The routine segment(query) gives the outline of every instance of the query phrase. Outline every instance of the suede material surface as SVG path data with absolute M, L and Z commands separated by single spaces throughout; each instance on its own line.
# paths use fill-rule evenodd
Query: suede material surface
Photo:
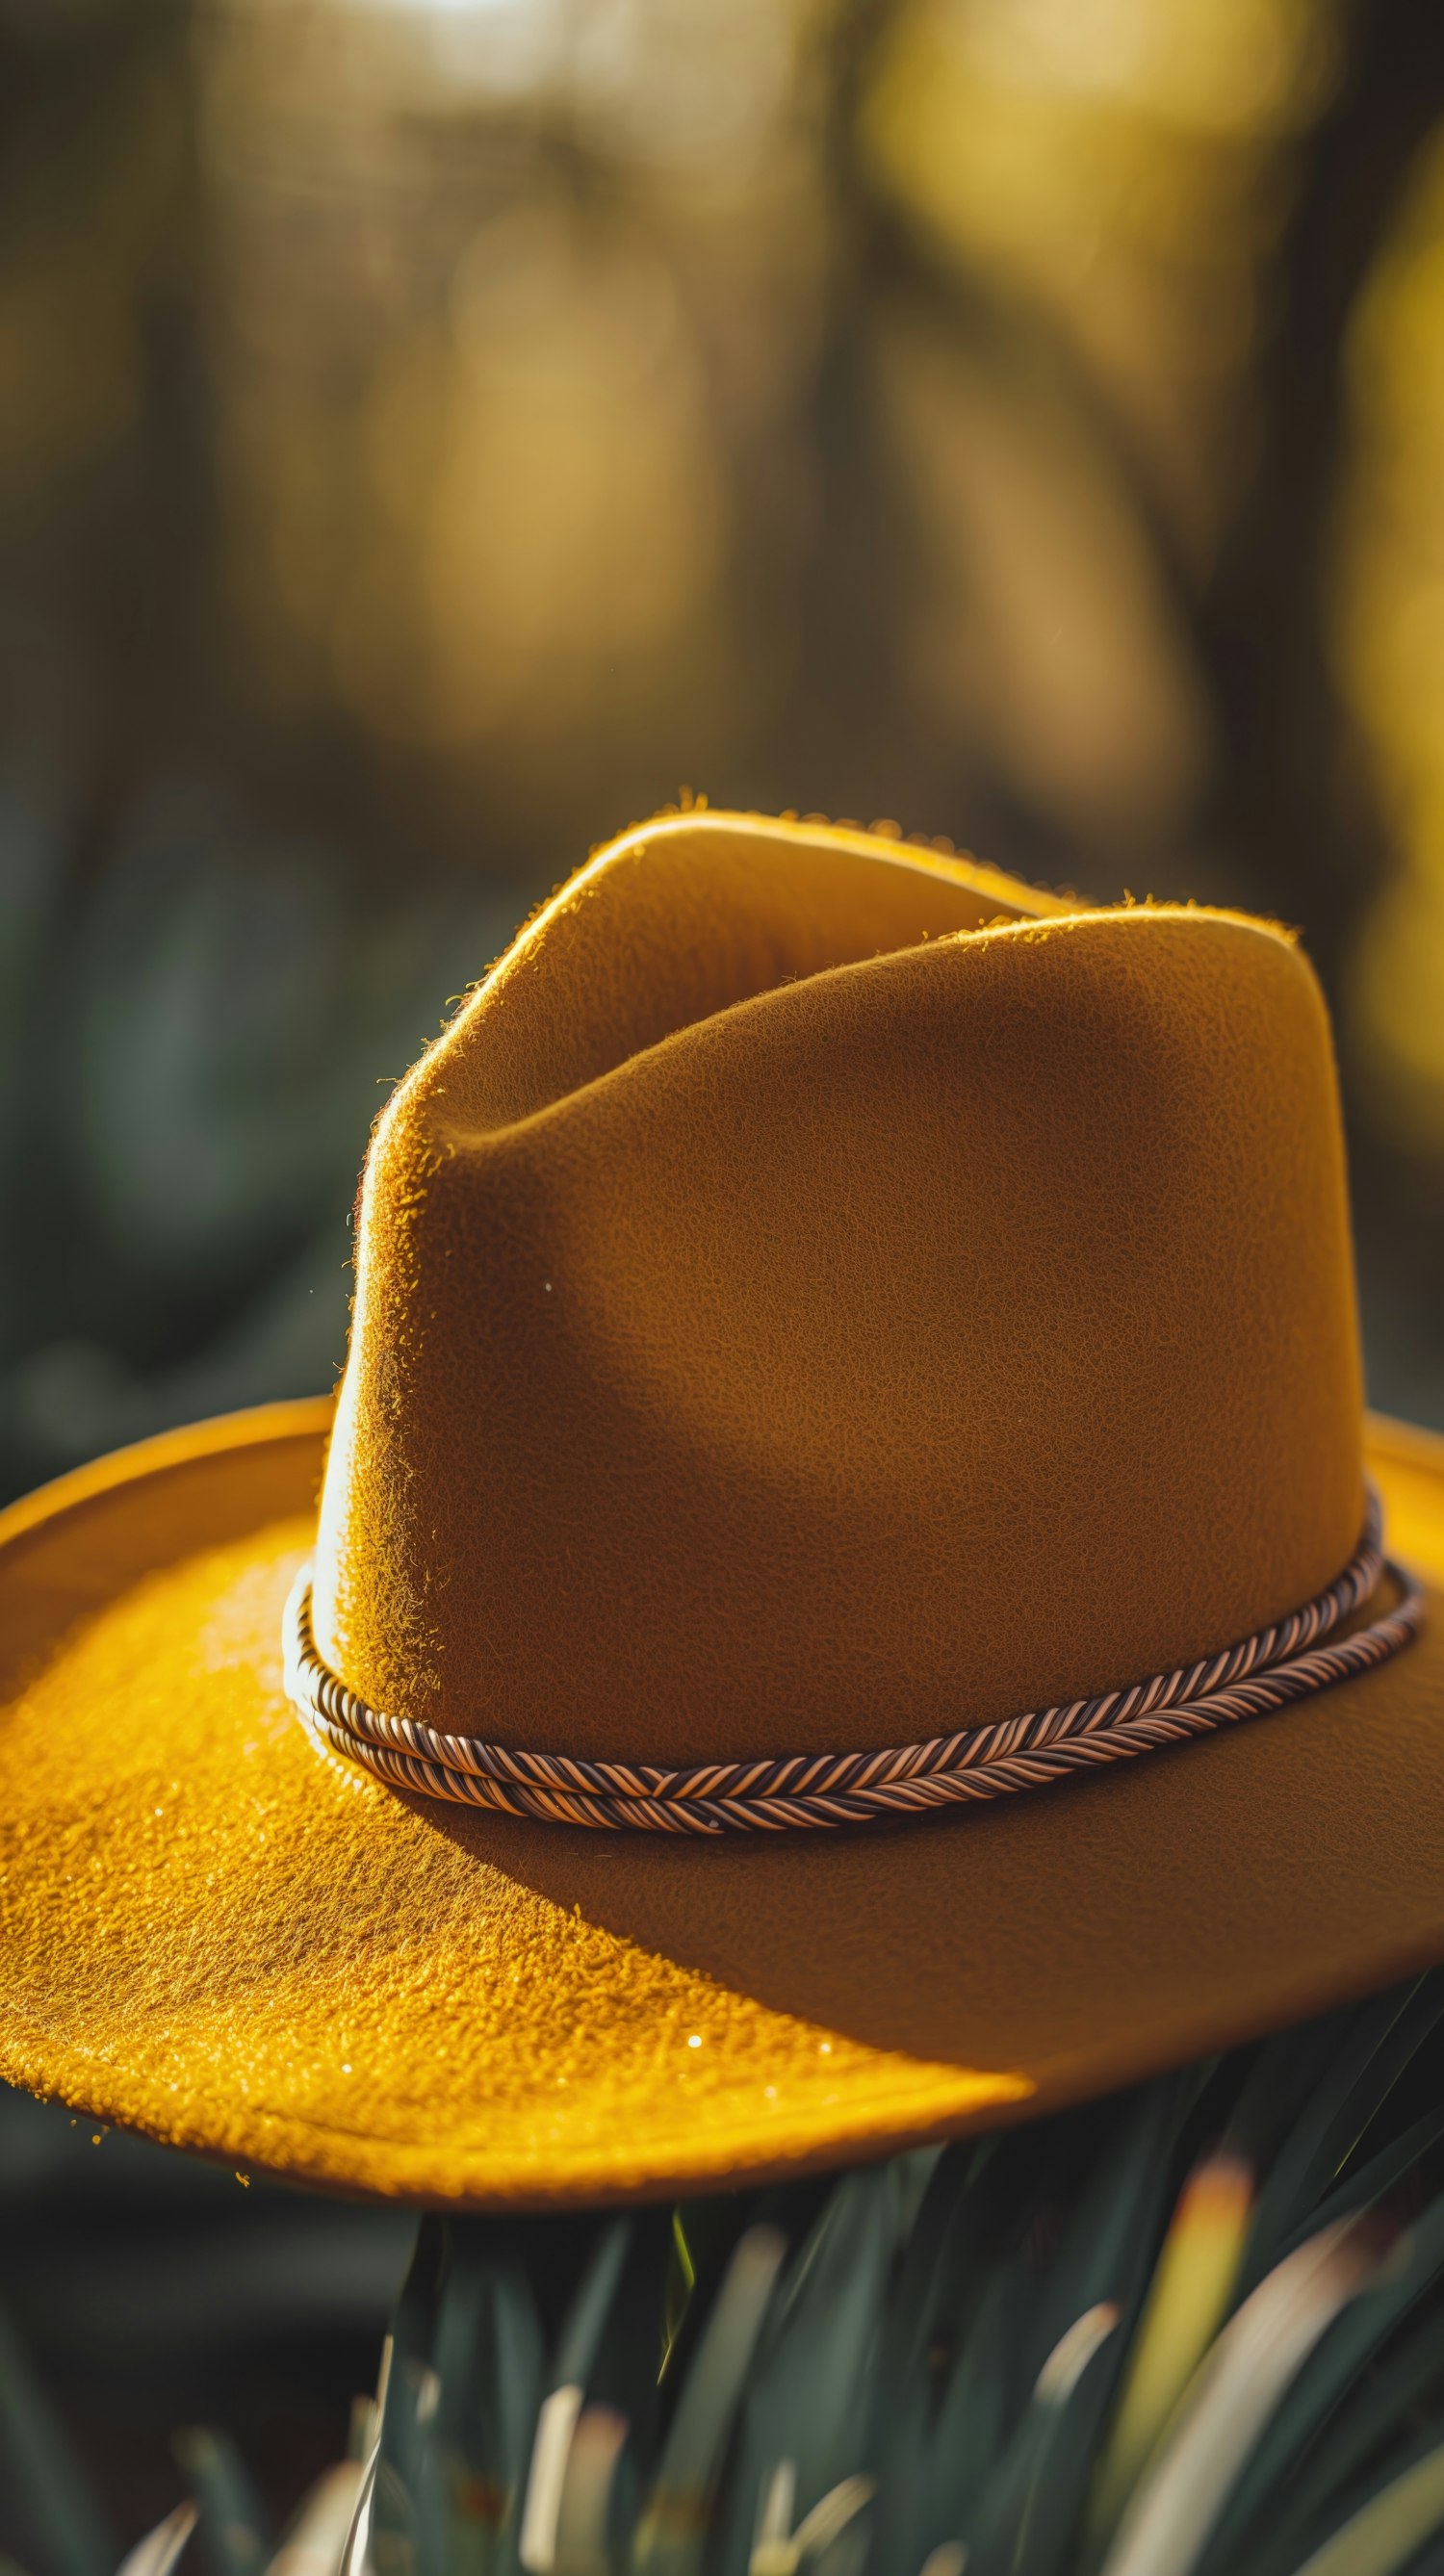
M 1423 1640 L 1380 1670 L 1241 1729 L 991 1806 L 862 1831 L 688 1842 L 531 1824 L 398 1795 L 314 1752 L 281 1690 L 280 1606 L 317 1529 L 317 1643 L 353 1686 L 381 1705 L 525 1747 L 669 1761 L 894 1743 L 1145 1676 L 1301 1604 L 1344 1566 L 1363 1518 L 1360 1391 L 1341 1147 L 1328 1028 L 1311 973 L 1287 937 L 1240 916 L 1171 908 L 1088 912 L 961 862 L 847 830 L 688 815 L 628 834 L 543 909 L 382 1115 L 362 1187 L 356 1320 L 328 1458 L 329 1406 L 283 1407 L 173 1435 L 86 1469 L 0 1518 L 0 2075 L 175 2142 L 322 2184 L 482 2207 L 623 2199 L 827 2163 L 1026 2115 L 1274 2027 L 1444 1954 L 1444 1442 L 1375 1425 L 1367 1447 L 1399 1545 L 1436 1584 Z
M 334 2187 L 491 2208 L 618 2199 L 789 2171 L 1028 2115 L 1283 2023 L 1444 1956 L 1444 1443 L 1376 1424 L 1367 1445 L 1395 1541 L 1430 1579 L 1430 1622 L 1420 1643 L 1377 1672 L 1246 1727 L 1017 1799 L 894 1828 L 701 1845 L 520 1823 L 404 1799 L 314 1754 L 282 1694 L 278 1626 L 282 1597 L 312 1536 L 328 1409 L 317 1404 L 196 1428 L 85 1470 L 0 1519 L 0 2076 L 178 2144 Z
M 360 1203 L 357 1306 L 321 1514 L 314 1619 L 321 1654 L 373 1706 L 522 1749 L 672 1763 L 886 1747 L 1133 1681 L 1238 1638 L 1314 1595 L 1347 1562 L 1362 1523 L 1359 1368 L 1340 1129 L 1328 1025 L 1311 970 L 1285 935 L 1242 916 L 1168 907 L 1081 911 L 970 866 L 876 838 L 722 815 L 648 825 L 598 857 L 533 923 L 404 1084 L 378 1124 Z

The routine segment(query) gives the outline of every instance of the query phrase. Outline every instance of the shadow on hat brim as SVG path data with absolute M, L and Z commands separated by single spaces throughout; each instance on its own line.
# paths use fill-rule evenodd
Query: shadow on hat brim
M 1282 2025 L 1444 1957 L 1444 1439 L 1375 1421 L 1367 1444 L 1394 1548 L 1431 1582 L 1423 1638 L 1382 1669 L 1251 1725 L 994 1805 L 851 1833 L 739 1838 L 716 1844 L 558 1828 L 403 1798 L 313 1752 L 282 1695 L 279 1624 L 284 1594 L 311 1539 L 329 1405 L 283 1405 L 164 1436 L 64 1479 L 0 1516 L 1 2076 L 172 2143 L 318 2185 L 474 2207 L 606 2202 L 794 2172 L 1033 2115 Z

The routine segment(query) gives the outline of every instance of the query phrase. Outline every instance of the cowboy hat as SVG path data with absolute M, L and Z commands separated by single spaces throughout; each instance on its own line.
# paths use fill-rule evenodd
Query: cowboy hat
M 0 2074 L 171 2141 L 315 2182 L 478 2207 L 622 2199 L 795 2170 L 1022 2117 L 1274 2027 L 1444 1956 L 1443 1442 L 1363 1417 L 1338 1105 L 1324 1005 L 1292 938 L 1243 914 L 1161 905 L 1095 910 L 879 833 L 703 812 L 657 819 L 601 851 L 532 921 L 391 1099 L 373 1135 L 358 1206 L 355 1315 L 338 1403 L 288 1404 L 170 1434 L 69 1476 L 0 1517 Z M 1370 1490 L 1424 1594 L 1380 1556 Z

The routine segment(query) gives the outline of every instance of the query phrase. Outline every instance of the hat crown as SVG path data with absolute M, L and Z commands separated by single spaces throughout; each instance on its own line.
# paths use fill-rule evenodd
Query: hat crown
M 960 861 L 846 830 L 698 814 L 647 825 L 601 853 L 537 918 L 400 1088 L 377 1126 L 360 1196 L 356 1311 L 324 1490 L 314 1588 L 316 1643 L 350 1688 L 375 1707 L 531 1751 L 675 1764 L 893 1745 L 1112 1687 L 1221 1646 L 1310 1599 L 1348 1560 L 1362 1521 L 1361 1395 L 1340 1124 L 1327 1020 L 1312 972 L 1284 934 L 1239 915 L 1166 907 L 1081 910 Z

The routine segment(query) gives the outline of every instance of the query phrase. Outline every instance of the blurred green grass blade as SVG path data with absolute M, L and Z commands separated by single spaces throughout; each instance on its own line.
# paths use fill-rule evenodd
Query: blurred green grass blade
M 552 2388 L 573 2384 L 586 2388 L 593 2371 L 632 2239 L 632 2220 L 619 2218 L 602 2226 L 564 2325 L 551 2378 Z
M 916 2576 L 923 2556 L 924 2486 L 934 2415 L 959 2318 L 986 2272 L 979 2250 L 983 2200 L 974 2186 L 985 2157 L 976 2147 L 951 2147 L 938 2160 L 921 2201 L 884 2312 L 869 2449 L 877 2465 L 880 2501 L 875 2518 L 872 2576 Z
M 1416 2419 L 1402 2441 L 1399 2422 L 1390 2427 L 1395 2439 L 1374 2454 L 1366 2473 L 1341 2479 L 1324 2501 L 1292 2491 L 1270 2507 L 1229 2564 L 1249 2576 L 1295 2576 L 1330 2541 L 1382 2493 L 1439 2447 L 1440 2424 L 1437 2418 L 1421 2430 Z
M 418 2505 L 423 2480 L 431 2461 L 426 2425 L 437 2384 L 430 2357 L 447 2246 L 444 2222 L 431 2216 L 420 2222 L 412 2260 L 393 2319 L 379 2396 L 380 2414 L 374 2482 L 369 2512 L 368 2559 L 377 2576 L 413 2576 L 417 2565 Z
M 507 2576 L 517 2563 L 521 2490 L 527 2471 L 545 2367 L 542 2333 L 529 2286 L 519 2264 L 502 2253 L 500 2232 L 454 2236 L 435 2328 L 433 2353 L 438 2392 L 429 2432 L 430 2469 L 422 2484 L 420 2550 L 423 2569 L 439 2568 L 442 2576 Z
M 266 2576 L 342 2576 L 348 2541 L 356 2530 L 357 2513 L 368 2473 L 362 2464 L 347 2459 L 324 2473 L 309 2489 L 287 2526 Z M 353 2561 L 355 2576 L 361 2576 L 364 2547 Z M 364 2523 L 358 2537 L 366 2542 Z
M 1047 2442 L 1027 2504 L 1014 2564 L 1019 2576 L 1073 2576 L 1083 2562 L 1082 2527 L 1086 2500 L 1097 2453 L 1099 2433 L 1116 2379 L 1118 2351 L 1125 2332 L 1121 2323 L 1112 2335 L 1101 2337 L 1093 2354 L 1089 2356 Z
M 639 2523 L 634 2554 L 638 2576 L 690 2576 L 700 2557 L 714 2487 L 734 2424 L 737 2406 L 785 2254 L 786 2241 L 777 2229 L 761 2226 L 749 2229 L 739 2241 L 678 2398 L 657 2471 Z
M 1038 2300 L 1041 2324 L 1053 2339 L 1039 2354 L 1036 2329 L 1030 2346 L 1041 2372 L 1077 2319 L 1107 2305 L 1117 2310 L 1119 2330 L 1108 2338 L 1070 2405 L 1066 2434 L 1059 2430 L 1051 2446 L 1049 2507 L 1044 2518 L 1034 2517 L 1031 2550 L 1052 2560 L 1062 2555 L 1079 2520 L 1096 2461 L 1098 2440 L 1130 2348 L 1137 2318 L 1148 2289 L 1155 2246 L 1164 2230 L 1172 2187 L 1176 2146 L 1199 2089 L 1200 2070 L 1189 2070 L 1126 2095 L 1096 2143 L 1091 2167 Z
M 771 2304 L 742 2409 L 732 2483 L 731 2509 L 722 2536 L 718 2564 L 739 2576 L 750 2558 L 758 2504 L 780 2463 L 791 2463 L 797 2514 L 804 2517 L 839 2481 L 867 2470 L 866 2443 L 872 2408 L 872 2383 L 881 2343 L 882 2312 L 897 2244 L 897 2205 L 894 2181 L 884 2166 L 850 2175 L 835 2186 Z
M 629 2431 L 628 2418 L 607 2404 L 591 2404 L 580 2413 L 568 2452 L 556 2519 L 552 2563 L 556 2576 L 609 2576 L 611 2555 L 609 2544 L 614 2489 Z
M 379 2430 L 380 2413 L 376 2398 L 359 2394 L 352 2399 L 348 2423 L 346 2456 L 349 2460 L 364 2461 L 369 2459 L 375 2446 Z
M 335 2562 L 336 2576 L 367 2576 L 372 2565 L 370 2545 L 379 2457 L 379 2439 L 363 2458 L 349 2452 L 345 2461 L 337 2467 L 353 2471 L 351 2499 L 346 2530 Z M 286 2555 L 283 2546 L 267 2575 L 276 2576 L 276 2568 Z
M 1187 2576 L 1199 2564 L 1222 2508 L 1280 2400 L 1329 2326 L 1372 2274 L 1374 2260 L 1359 2230 L 1346 2223 L 1315 2238 L 1272 2272 L 1230 2320 L 1197 2372 L 1159 2449 L 1130 2501 L 1104 2564 L 1104 2576 Z
M 1260 2190 L 1250 2243 L 1240 2274 L 1240 2295 L 1244 2295 L 1272 2265 L 1285 2241 L 1297 2232 L 1356 2149 L 1414 2055 L 1435 2028 L 1444 2009 L 1444 1979 L 1433 1974 L 1359 2007 L 1313 2091 L 1298 2109 Z
M 696 2288 L 697 2268 L 687 2233 L 683 2211 L 680 2206 L 673 2210 L 671 2220 L 671 2244 L 667 2272 L 658 2378 L 660 2384 L 669 2368 Z
M 0 2312 L 0 2462 L 8 2498 L 25 2523 L 39 2576 L 112 2576 L 118 2552 L 87 2477 L 7 2318 Z
M 1282 2514 L 1282 2528 L 1297 2533 L 1318 2527 L 1331 2500 L 1348 2491 L 1401 2428 L 1416 2420 L 1426 2394 L 1444 2381 L 1444 2338 L 1437 2316 L 1430 2315 L 1418 2330 L 1384 2365 L 1355 2382 L 1344 2394 L 1325 2443 L 1316 2443 L 1303 2470 L 1270 2498 L 1269 2519 Z M 1438 2417 L 1440 2398 L 1436 2395 L 1428 2413 Z
M 566 2382 L 549 2392 L 538 2413 L 523 2504 L 518 2549 L 520 2563 L 530 2576 L 549 2576 L 555 2554 L 556 2534 L 571 2443 L 584 2401 L 584 2391 L 577 2382 Z
M 1246 2052 L 1245 2071 L 1221 2142 L 1226 2150 L 1237 2154 L 1257 2172 L 1270 2170 L 1286 2137 L 1297 2124 L 1300 2105 L 1312 2098 L 1349 2037 L 1359 2007 L 1350 2007 L 1279 2032 Z
M 969 2316 L 995 2263 L 998 2222 L 997 2198 L 984 2183 L 997 2141 L 951 2146 L 937 2160 L 913 2220 L 884 2312 L 869 2450 L 877 2465 L 881 2495 L 877 2521 L 877 2576 L 916 2576 L 921 2557 L 926 2457 L 938 2401 Z M 986 2258 L 981 2250 L 985 2237 L 994 2250 Z
M 993 2461 L 1000 2455 L 1006 2438 L 1008 2392 L 1011 2375 L 1010 2327 L 1016 2318 L 1019 2268 L 1016 2260 L 991 2272 L 953 2363 L 924 2457 L 915 2540 L 922 2554 L 965 2534 Z
M 1351 2166 L 1344 2179 L 1319 2202 L 1314 2212 L 1279 2250 L 1281 2256 L 1323 2225 L 1352 2212 L 1362 2212 L 1400 2187 L 1444 2136 L 1444 2107 L 1427 2112 L 1367 2161 Z
M 1408 2564 L 1407 2576 L 1444 2576 L 1444 2535 L 1436 2535 L 1434 2539 L 1423 2547 Z
M 659 2411 L 658 2358 L 675 2247 L 671 2216 L 664 2208 L 648 2208 L 605 2233 L 564 2337 L 562 2358 L 572 2366 L 554 2401 L 570 2413 L 570 2427 L 560 2417 L 536 2455 L 544 2474 L 534 2492 L 530 2480 L 522 2534 L 530 2544 L 529 2567 L 539 2571 L 551 2565 L 563 2576 L 560 2552 L 569 2553 L 571 2576 L 584 2576 L 588 2560 L 604 2548 L 606 2532 L 628 2503 L 634 2515 L 638 2476 L 654 2455 Z
M 986 2487 L 967 2532 L 967 2576 L 1011 2576 L 1016 2569 L 1037 2576 L 1055 2567 L 1071 2539 L 1080 2482 L 1070 2474 L 1081 2422 L 1084 2459 L 1091 2457 L 1097 2412 L 1085 2404 L 1088 2382 L 1120 2321 L 1117 2305 L 1106 2301 L 1085 2312 L 1063 2336 L 1041 2371 L 1029 2408 Z
M 864 2517 L 876 2491 L 873 2479 L 857 2474 L 840 2481 L 805 2515 L 794 2531 L 788 2528 L 795 2495 L 783 2468 L 773 2482 L 748 2562 L 748 2576 L 798 2576 L 798 2570 L 811 2570 L 811 2576 L 860 2576 L 868 2555 L 869 2531 Z
M 173 2436 L 172 2453 L 187 2478 L 199 2512 L 198 2537 L 212 2576 L 256 2576 L 271 2554 L 271 2537 L 261 2497 L 232 2439 L 214 2427 L 188 2427 Z
M 1305 2562 L 1298 2576 L 1398 2576 L 1415 2557 L 1421 2545 L 1444 2525 L 1444 2444 L 1438 2444 L 1382 2488 Z
M 1209 2156 L 1193 2170 L 1179 2200 L 1154 2272 L 1129 2356 L 1118 2409 L 1095 2482 L 1089 2522 L 1096 2537 L 1105 2537 L 1114 2530 L 1139 2476 L 1184 2391 L 1227 2314 L 1254 2206 L 1252 2170 L 1238 2157 L 1226 2152 Z
M 1106 2135 L 1049 2279 L 1044 2315 L 1056 2322 L 1064 2299 L 1074 2319 L 1117 2310 L 1117 2327 L 1099 2346 L 1068 2400 L 1066 2415 L 1048 2433 L 1048 2480 L 1035 2497 L 1027 2524 L 1027 2566 L 1041 2572 L 1066 2564 L 1099 2456 L 1099 2440 L 1133 2343 L 1173 2185 L 1176 2144 L 1200 2086 L 1196 2070 L 1135 2091 Z M 1059 2334 L 1036 2388 L 1044 2388 L 1067 2334 Z
M 1026 2402 L 1032 2379 L 1025 2336 L 1036 2314 L 1038 2278 L 1048 2276 L 1050 2213 L 1077 2200 L 1079 2159 L 1068 2138 L 1042 2128 L 951 2150 L 939 2161 L 919 2209 L 886 2310 L 867 2454 L 876 2465 L 880 2500 L 873 2520 L 875 2576 L 913 2576 L 931 2545 L 951 2540 Z
M 127 2554 L 116 2576 L 171 2576 L 186 2546 L 197 2519 L 197 2509 L 193 2501 L 187 2500 L 177 2507 Z
M 1103 2301 L 1115 2302 L 1125 2319 L 1125 2338 L 1148 2285 L 1155 2250 L 1166 2225 L 1174 2184 L 1175 2148 L 1207 2069 L 1190 2068 L 1124 2096 L 1098 2137 L 1090 2171 L 1041 2286 L 1036 2321 L 1024 2346 L 1024 2362 L 1030 2385 L 1075 2321 Z M 1122 2344 L 1110 2354 L 1110 2368 L 1117 2369 L 1124 2357 Z
M 1373 2058 L 1361 2075 L 1355 2098 L 1344 2105 L 1330 2141 L 1320 2143 L 1318 2161 L 1321 2171 L 1332 2157 L 1334 2174 L 1344 2171 L 1375 2118 L 1391 2099 L 1397 2085 L 1438 2032 L 1444 2015 L 1444 1974 L 1436 1968 L 1407 1988 L 1402 2011 L 1388 2028 Z M 1348 2130 L 1357 2117 L 1358 2124 L 1351 2138 Z
M 534 2576 L 546 2576 L 554 2564 L 571 2447 L 591 2384 L 598 2369 L 632 2249 L 637 2224 L 646 2225 L 646 2213 L 638 2223 L 627 2217 L 604 2223 L 599 2230 L 562 2328 L 547 2394 L 538 2410 L 529 2461 L 518 2545 L 520 2564 Z M 641 2320 L 642 2336 L 654 2331 L 654 2316 Z
M 1376 2277 L 1343 2310 L 1264 2429 L 1255 2452 L 1229 2500 L 1207 2560 L 1208 2570 L 1222 2576 L 1253 2521 L 1269 2512 L 1304 2454 L 1318 2441 L 1374 2356 L 1444 2273 L 1444 2201 L 1434 2202 L 1375 2269 Z M 1339 2224 L 1367 2243 L 1368 2222 Z
M 673 2416 L 739 2242 L 751 2227 L 766 2226 L 786 2244 L 805 2235 L 808 2220 L 793 2191 L 775 2186 L 763 2193 L 730 2193 L 708 2201 L 679 2203 L 671 2212 L 672 2235 L 664 2285 L 660 2340 L 657 2347 L 657 2438 L 649 2464 L 649 2479 L 659 2459 L 663 2436 Z
M 873 2479 L 857 2474 L 839 2482 L 807 2513 L 792 2536 L 792 2562 L 794 2566 L 813 2560 L 824 2566 L 837 2543 L 876 2493 Z
M 643 2455 L 649 2464 L 654 2454 L 663 2401 L 659 2378 L 667 2300 L 676 2257 L 671 2210 L 655 2205 L 633 2214 L 622 2268 L 586 2378 L 587 2400 L 620 2411 L 630 2427 L 632 2453 Z
M 986 2159 L 976 2146 L 966 2143 L 948 2147 L 936 2162 L 912 2221 L 885 2327 L 882 2366 L 885 2385 L 895 2387 L 907 2382 L 933 2335 L 936 2319 L 964 2267 L 972 2264 L 983 2204 L 980 2193 L 970 2188 Z
M 910 2246 L 934 2178 L 946 2152 L 942 2145 L 904 2151 L 891 2161 L 898 2188 L 899 2243 Z

